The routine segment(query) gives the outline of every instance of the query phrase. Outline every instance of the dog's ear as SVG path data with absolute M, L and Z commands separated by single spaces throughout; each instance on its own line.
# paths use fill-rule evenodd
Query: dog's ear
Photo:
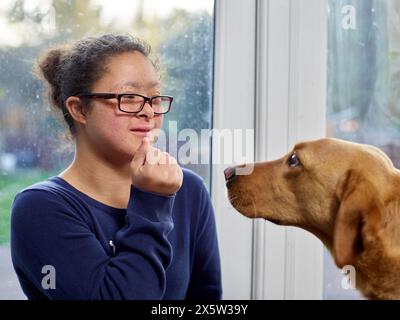
M 374 235 L 378 226 L 379 213 L 377 197 L 377 193 L 372 183 L 359 173 L 350 170 L 341 184 L 339 194 L 340 204 L 335 223 L 333 247 L 333 253 L 336 265 L 340 268 L 344 266 L 353 264 L 358 255 L 365 249 L 366 242 L 369 235 Z

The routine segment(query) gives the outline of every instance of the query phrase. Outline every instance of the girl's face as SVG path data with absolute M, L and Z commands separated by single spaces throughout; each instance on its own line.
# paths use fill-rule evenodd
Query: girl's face
M 147 102 L 139 113 L 132 114 L 124 113 L 118 109 L 118 103 L 117 99 L 106 100 L 104 99 L 95 98 L 91 100 L 91 109 L 87 116 L 85 128 L 86 135 L 90 145 L 103 156 L 114 159 L 118 156 L 121 161 L 130 161 L 145 135 L 149 137 L 151 142 L 154 137 L 157 129 L 160 129 L 162 125 L 162 115 L 154 115 L 151 107 Z M 149 97 L 160 95 L 160 85 L 159 78 L 150 60 L 142 54 L 138 52 L 131 52 L 118 55 L 108 59 L 107 70 L 103 77 L 93 85 L 91 93 L 134 93 Z

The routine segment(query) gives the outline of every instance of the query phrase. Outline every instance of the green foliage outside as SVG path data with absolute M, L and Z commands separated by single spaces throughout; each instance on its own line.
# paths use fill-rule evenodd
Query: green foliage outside
M 48 172 L 42 171 L 34 170 L 32 171 L 22 172 L 18 174 L 8 175 L 0 175 L 0 245 L 9 242 L 10 220 L 10 209 L 15 195 L 22 189 L 39 181 L 46 179 L 53 174 Z

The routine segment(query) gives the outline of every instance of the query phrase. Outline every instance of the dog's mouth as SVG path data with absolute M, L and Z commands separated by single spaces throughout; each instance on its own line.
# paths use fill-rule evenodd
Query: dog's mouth
M 258 217 L 256 205 L 255 201 L 251 195 L 245 196 L 243 196 L 243 194 L 235 192 L 228 191 L 228 199 L 233 207 L 240 213 L 245 216 L 249 218 L 256 218 Z
M 234 208 L 243 214 L 244 214 L 250 203 L 250 202 L 238 196 L 233 195 L 229 195 L 229 201 Z
M 271 220 L 271 218 L 267 218 L 266 220 L 277 225 L 283 225 L 283 222 L 281 220 L 272 218 Z
M 231 192 L 228 191 L 228 199 L 231 204 L 238 212 L 247 217 L 252 219 L 257 218 L 262 218 L 268 221 L 277 225 L 286 225 L 283 220 L 275 217 L 271 218 L 272 214 L 264 212 L 260 213 L 257 209 L 256 201 L 254 200 L 252 196 L 248 195 L 246 198 L 243 193 Z

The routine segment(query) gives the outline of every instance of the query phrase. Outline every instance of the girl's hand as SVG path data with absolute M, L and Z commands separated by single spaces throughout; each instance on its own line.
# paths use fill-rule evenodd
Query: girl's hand
M 176 193 L 180 188 L 182 184 L 183 178 L 182 170 L 177 163 L 176 159 L 165 152 L 162 152 L 158 149 L 151 146 L 148 138 L 144 137 L 131 162 L 132 178 L 132 184 L 143 191 L 155 193 L 166 196 Z

